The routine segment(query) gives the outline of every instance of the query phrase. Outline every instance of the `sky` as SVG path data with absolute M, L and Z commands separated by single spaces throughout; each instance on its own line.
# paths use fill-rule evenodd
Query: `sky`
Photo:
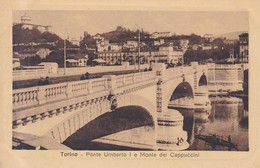
M 133 30 L 142 29 L 151 33 L 157 31 L 168 31 L 174 34 L 188 34 L 194 33 L 200 35 L 208 33 L 216 35 L 237 31 L 248 31 L 249 29 L 248 12 L 242 11 L 169 11 L 97 11 L 93 10 L 77 11 L 66 11 L 36 10 L 34 11 L 13 11 L 13 22 L 20 22 L 21 16 L 25 14 L 31 17 L 31 23 L 36 24 L 53 26 L 53 32 L 64 38 L 66 33 L 71 38 L 79 39 L 84 33 L 86 31 L 92 35 L 111 31 L 115 30 L 117 26 L 122 26 Z

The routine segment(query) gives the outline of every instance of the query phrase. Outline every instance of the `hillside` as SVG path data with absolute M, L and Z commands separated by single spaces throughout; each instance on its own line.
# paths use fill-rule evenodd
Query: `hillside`
M 101 34 L 101 36 L 113 43 L 119 43 L 126 42 L 126 41 L 135 39 L 138 35 L 138 31 L 132 31 L 129 29 L 119 26 L 114 31 L 108 32 Z M 141 36 L 144 36 L 148 34 L 149 33 L 143 32 L 142 31 Z
M 239 35 L 243 33 L 248 33 L 248 31 L 234 31 L 236 32 L 231 32 L 223 34 L 218 35 L 214 36 L 218 38 L 219 37 L 226 37 L 228 39 L 239 39 Z
M 41 33 L 39 30 L 35 29 L 24 29 L 19 25 L 14 25 L 13 28 L 13 44 L 26 43 L 34 42 L 35 43 L 40 43 L 55 42 L 62 39 L 57 35 L 52 33 L 47 32 Z

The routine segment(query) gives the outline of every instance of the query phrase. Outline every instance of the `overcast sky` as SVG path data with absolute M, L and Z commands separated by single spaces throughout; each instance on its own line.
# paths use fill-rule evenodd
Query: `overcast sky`
M 13 22 L 20 22 L 20 17 L 26 13 L 30 16 L 33 24 L 49 25 L 53 26 L 53 32 L 58 34 L 59 36 L 64 37 L 65 28 L 69 37 L 79 39 L 80 36 L 83 36 L 84 31 L 86 31 L 93 35 L 97 33 L 101 33 L 115 30 L 116 26 L 121 26 L 132 29 L 142 28 L 151 33 L 155 31 L 169 31 L 173 34 L 189 34 L 193 33 L 203 35 L 206 33 L 210 33 L 214 35 L 217 35 L 235 31 L 249 31 L 248 14 L 249 13 L 237 11 L 233 12 L 228 11 L 228 12 L 223 11 L 219 12 L 194 12 L 172 11 L 166 11 L 162 12 L 156 11 L 81 11 L 13 11 Z

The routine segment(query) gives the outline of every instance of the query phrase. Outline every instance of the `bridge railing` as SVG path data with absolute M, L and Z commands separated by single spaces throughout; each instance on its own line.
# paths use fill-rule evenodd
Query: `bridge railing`
M 13 90 L 13 107 L 14 109 L 26 107 L 40 104 L 44 104 L 44 103 L 76 96 L 84 95 L 89 93 L 103 91 L 107 89 L 107 82 L 106 78 L 97 78 L 99 79 L 95 79 L 82 81 L 63 83 L 55 84 L 44 86 L 34 87 L 22 89 Z
M 133 74 L 123 75 L 117 76 L 116 81 L 117 87 L 121 87 L 125 85 L 128 85 L 136 83 L 145 81 L 153 79 L 157 78 L 156 77 L 156 73 L 155 71 L 151 71 L 151 72 L 134 73 Z
M 12 95 L 13 101 L 13 107 L 22 107 L 27 106 L 34 105 L 38 104 L 38 94 L 39 90 L 38 87 L 31 87 L 33 88 L 28 88 L 16 90 L 13 90 L 13 97 Z
M 86 95 L 92 93 L 101 92 L 109 89 L 108 82 L 107 78 L 103 77 L 104 78 L 99 78 L 95 79 L 64 83 L 55 84 L 43 86 L 20 89 L 13 90 L 13 109 L 16 109 L 36 105 L 43 104 L 45 103 L 77 96 Z M 150 72 L 139 73 L 124 75 L 116 76 L 116 87 L 121 87 L 125 85 L 129 85 L 145 81 L 156 78 L 156 74 L 154 70 Z

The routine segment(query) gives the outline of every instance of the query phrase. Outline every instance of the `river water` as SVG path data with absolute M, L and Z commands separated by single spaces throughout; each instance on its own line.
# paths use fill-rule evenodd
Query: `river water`
M 230 150 L 247 151 L 249 150 L 248 141 L 248 116 L 247 101 L 239 98 L 229 97 L 214 97 L 210 98 L 212 103 L 212 109 L 209 111 L 200 111 L 184 109 L 179 110 L 184 116 L 184 128 L 188 133 L 189 137 L 188 141 L 189 141 L 190 146 L 188 150 Z M 221 146 L 210 143 L 204 140 L 198 139 L 198 135 L 204 135 L 210 137 L 215 135 L 227 141 L 229 136 L 231 137 L 231 142 L 236 145 L 237 149 L 233 148 L 230 149 L 228 146 Z
M 240 98 L 230 97 L 210 97 L 212 104 L 212 109 L 208 111 L 197 111 L 193 109 L 177 109 L 184 117 L 184 124 L 183 128 L 188 134 L 188 140 L 190 147 L 186 150 L 201 150 L 199 151 L 208 150 L 218 150 L 247 151 L 249 150 L 248 139 L 248 108 L 247 101 Z M 94 150 L 153 150 L 152 147 L 154 144 L 156 138 L 154 136 L 154 126 L 143 126 L 141 127 L 135 128 L 115 133 L 98 139 L 91 142 L 87 149 Z M 237 148 L 230 148 L 227 146 L 219 146 L 205 141 L 198 138 L 198 135 L 201 135 L 209 137 L 216 136 L 227 141 L 230 136 L 232 143 L 236 145 Z M 132 143 L 126 143 L 130 140 Z M 131 136 L 131 140 L 129 139 Z

